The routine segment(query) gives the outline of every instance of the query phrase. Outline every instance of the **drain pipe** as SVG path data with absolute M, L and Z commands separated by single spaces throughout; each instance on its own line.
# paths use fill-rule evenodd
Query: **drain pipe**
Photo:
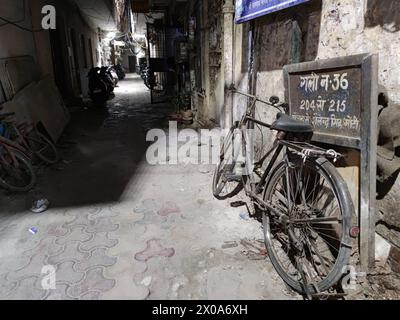
M 233 95 L 229 88 L 233 85 L 234 71 L 233 51 L 234 29 L 234 0 L 225 0 L 222 10 L 223 14 L 223 44 L 224 78 L 224 127 L 228 129 L 232 126 L 233 122 Z

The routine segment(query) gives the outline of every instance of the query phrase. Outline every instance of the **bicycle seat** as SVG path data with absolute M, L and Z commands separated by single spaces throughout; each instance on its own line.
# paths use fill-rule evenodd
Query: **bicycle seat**
M 313 132 L 313 128 L 310 124 L 300 121 L 296 120 L 291 117 L 287 115 L 282 113 L 278 113 L 276 121 L 274 121 L 271 127 L 271 129 L 280 131 L 298 133 L 311 133 Z

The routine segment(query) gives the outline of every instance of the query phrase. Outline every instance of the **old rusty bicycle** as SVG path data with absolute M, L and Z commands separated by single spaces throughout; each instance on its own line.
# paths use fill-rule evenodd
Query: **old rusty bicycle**
M 234 93 L 247 97 L 249 101 L 246 111 L 240 121 L 235 122 L 221 145 L 220 160 L 213 177 L 213 195 L 220 200 L 233 197 L 243 189 L 262 216 L 265 243 L 269 258 L 281 278 L 294 290 L 310 298 L 322 294 L 336 284 L 343 275 L 343 269 L 348 263 L 352 248 L 352 239 L 358 235 L 358 228 L 350 226 L 355 209 L 347 186 L 333 163 L 343 156 L 334 150 L 326 150 L 310 143 L 314 131 L 310 124 L 298 121 L 285 114 L 288 104 L 280 103 L 278 97 L 271 97 L 269 102 L 252 95 L 233 90 Z M 254 124 L 277 132 L 272 147 L 256 161 L 253 152 L 253 131 Z M 271 125 L 255 118 L 256 102 L 278 109 L 277 119 Z M 265 171 L 261 168 L 269 158 Z
M 2 124 L 2 135 L 0 135 L 0 186 L 9 191 L 16 192 L 22 192 L 29 191 L 36 184 L 36 175 L 30 158 L 18 144 L 9 139 L 5 128 Z M 12 113 L 0 114 L 0 121 L 3 121 L 14 114 Z
M 51 141 L 44 134 L 40 132 L 34 124 L 24 123 L 18 124 L 12 119 L 15 113 L 4 113 L 0 115 L 0 126 L 1 130 L 0 141 L 0 185 L 7 190 L 15 192 L 22 192 L 29 191 L 34 185 L 36 181 L 36 176 L 33 168 L 32 163 L 41 162 L 48 164 L 53 164 L 57 162 L 59 158 L 58 150 Z

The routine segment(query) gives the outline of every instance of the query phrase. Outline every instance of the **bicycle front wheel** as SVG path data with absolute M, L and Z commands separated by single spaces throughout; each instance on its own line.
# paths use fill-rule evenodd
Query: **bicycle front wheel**
M 304 162 L 302 158 L 296 157 L 288 162 L 284 161 L 278 165 L 269 178 L 264 194 L 264 200 L 272 205 L 285 216 L 278 218 L 272 213 L 267 211 L 263 213 L 263 222 L 266 247 L 271 261 L 277 272 L 288 285 L 299 293 L 313 295 L 327 290 L 337 283 L 343 274 L 344 268 L 348 263 L 351 252 L 351 239 L 350 235 L 351 221 L 354 209 L 347 186 L 337 170 L 329 161 L 323 158 L 315 159 L 308 159 Z
M 25 137 L 27 141 L 29 146 L 33 152 L 35 156 L 44 162 L 48 164 L 54 164 L 58 162 L 59 158 L 59 154 L 57 149 L 53 143 L 43 134 L 39 132 L 36 133 L 32 133 Z
M 25 192 L 31 190 L 34 186 L 36 182 L 36 175 L 29 159 L 23 154 L 17 150 L 4 151 L 0 156 L 0 186 L 10 191 L 15 192 Z
M 220 160 L 215 170 L 213 178 L 213 193 L 214 197 L 220 200 L 231 198 L 240 192 L 243 188 L 243 184 L 242 177 L 235 177 L 234 174 L 237 157 L 239 150 L 243 148 L 243 145 L 237 143 L 236 137 L 239 133 L 235 130 L 239 129 L 234 125 L 229 131 L 221 146 L 220 153 Z

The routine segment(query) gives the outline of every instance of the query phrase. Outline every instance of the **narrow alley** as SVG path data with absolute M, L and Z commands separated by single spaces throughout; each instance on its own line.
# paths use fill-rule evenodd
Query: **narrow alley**
M 251 315 L 256 309 L 240 300 L 254 300 L 265 311 L 264 300 L 341 300 L 400 300 L 400 65 L 400 9 L 399 0 L 0 0 L 0 300 L 139 300 L 138 306 L 147 305 L 152 315 L 182 315 L 199 301 L 216 308 L 212 315 L 230 315 L 240 305 L 241 315 Z M 161 300 L 173 301 L 164 307 Z
M 39 214 L 28 211 L 24 195 L 2 195 L 0 226 L 0 299 L 285 299 L 292 298 L 270 264 L 265 259 L 260 222 L 247 218 L 245 208 L 230 208 L 229 201 L 219 202 L 213 198 L 211 190 L 213 166 L 179 165 L 150 166 L 145 159 L 145 129 L 162 127 L 170 107 L 166 104 L 149 105 L 149 92 L 138 76 L 130 74 L 116 89 L 116 98 L 108 103 L 107 109 L 88 109 L 74 112 L 69 126 L 60 142 L 67 148 L 61 150 L 64 162 L 46 169 L 46 174 L 31 193 L 31 197 L 41 195 L 50 200 L 50 210 Z M 41 286 L 42 267 L 53 264 L 57 268 L 56 289 L 44 291 Z M 33 235 L 28 231 L 33 226 L 39 231 Z

